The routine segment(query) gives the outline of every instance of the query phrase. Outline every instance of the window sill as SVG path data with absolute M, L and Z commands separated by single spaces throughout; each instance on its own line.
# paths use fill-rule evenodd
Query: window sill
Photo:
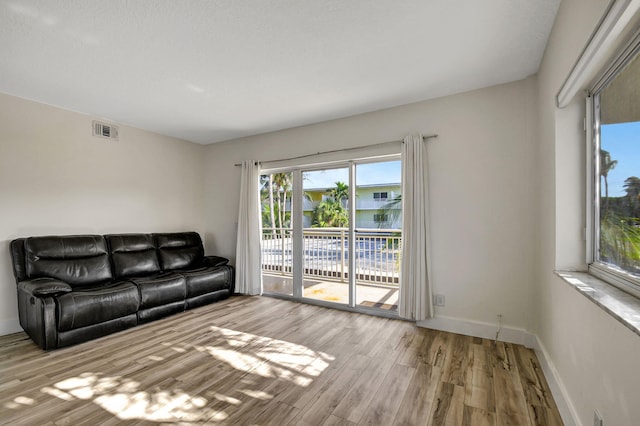
M 585 272 L 561 271 L 555 271 L 555 274 L 590 300 L 599 306 L 625 326 L 635 333 L 640 336 L 640 299 L 625 292 Z

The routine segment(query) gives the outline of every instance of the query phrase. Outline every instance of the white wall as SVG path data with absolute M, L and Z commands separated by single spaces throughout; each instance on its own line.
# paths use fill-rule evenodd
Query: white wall
M 44 234 L 171 231 L 190 229 L 204 231 L 207 252 L 234 258 L 240 169 L 233 164 L 248 159 L 267 160 L 400 139 L 409 132 L 438 133 L 440 138 L 428 141 L 432 211 L 433 291 L 446 294 L 447 307 L 436 307 L 438 316 L 491 324 L 501 312 L 505 326 L 535 331 L 578 424 L 590 424 L 594 408 L 602 414 L 607 425 L 631 425 L 640 418 L 640 405 L 636 402 L 640 384 L 640 338 L 555 276 L 554 268 L 584 268 L 584 245 L 581 234 L 584 223 L 584 144 L 580 121 L 585 108 L 579 98 L 563 111 L 555 107 L 554 96 L 610 1 L 606 0 L 563 0 L 538 76 L 518 82 L 353 117 L 203 147 L 123 126 L 120 142 L 108 142 L 90 136 L 90 117 L 0 94 L 0 284 L 4 297 L 0 299 L 0 334 L 18 330 L 14 282 L 9 261 L 8 242 L 15 237 Z M 389 152 L 390 147 L 362 151 L 362 156 Z
M 603 416 L 605 425 L 636 425 L 640 418 L 640 405 L 637 401 L 640 389 L 640 338 L 553 274 L 554 269 L 585 268 L 585 248 L 581 230 L 585 225 L 585 137 L 582 127 L 584 100 L 579 97 L 567 108 L 560 110 L 555 107 L 554 98 L 561 85 L 608 5 L 608 0 L 563 0 L 538 75 L 539 118 L 538 175 L 538 226 L 536 316 L 535 333 L 555 370 L 577 424 L 591 424 L 594 408 Z
M 535 142 L 532 137 L 535 114 L 535 78 L 467 93 L 318 124 L 216 144 L 208 147 L 206 163 L 206 223 L 208 251 L 234 258 L 240 171 L 233 164 L 248 159 L 268 160 L 401 139 L 405 134 L 413 132 L 436 133 L 440 136 L 427 142 L 430 168 L 431 216 L 434 292 L 446 294 L 446 307 L 437 308 L 437 314 L 493 324 L 500 312 L 507 326 L 529 328 L 534 266 L 534 224 L 536 220 L 533 195 L 535 191 L 534 168 Z
M 124 126 L 120 127 L 119 142 L 91 136 L 92 117 L 5 95 L 0 93 L 0 293 L 0 335 L 19 331 L 15 284 L 10 261 L 9 242 L 14 238 L 34 235 L 171 231 L 194 230 L 203 232 L 203 206 L 204 147 L 199 145 Z

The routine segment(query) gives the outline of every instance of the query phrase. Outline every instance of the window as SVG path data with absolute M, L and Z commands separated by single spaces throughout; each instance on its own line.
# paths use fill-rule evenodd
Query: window
M 388 193 L 386 192 L 374 192 L 373 195 L 374 200 L 377 201 L 387 201 L 388 197 Z
M 374 214 L 373 216 L 375 224 L 376 223 L 384 223 L 388 222 L 389 218 L 390 217 L 386 214 Z
M 592 174 L 593 226 L 590 272 L 598 277 L 640 296 L 640 37 L 633 42 L 604 74 L 591 91 L 593 126 L 593 155 Z

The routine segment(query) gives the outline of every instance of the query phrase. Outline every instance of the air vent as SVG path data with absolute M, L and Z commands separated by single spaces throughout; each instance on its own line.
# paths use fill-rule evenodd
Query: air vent
M 97 121 L 93 121 L 93 135 L 96 136 L 113 140 L 118 140 L 118 127 L 113 125 Z

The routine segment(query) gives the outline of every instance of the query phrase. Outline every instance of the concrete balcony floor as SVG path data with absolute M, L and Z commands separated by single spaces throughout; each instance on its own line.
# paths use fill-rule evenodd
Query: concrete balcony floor
M 305 277 L 303 281 L 303 297 L 311 299 L 320 300 L 337 303 L 347 304 L 349 300 L 349 290 L 347 282 L 342 282 L 328 278 L 311 278 Z M 356 305 L 371 307 L 387 310 L 397 311 L 398 295 L 398 288 L 395 286 L 391 286 L 363 283 L 356 283 Z M 264 292 L 277 294 L 292 295 L 293 283 L 291 275 L 274 272 L 263 272 L 263 288 Z

